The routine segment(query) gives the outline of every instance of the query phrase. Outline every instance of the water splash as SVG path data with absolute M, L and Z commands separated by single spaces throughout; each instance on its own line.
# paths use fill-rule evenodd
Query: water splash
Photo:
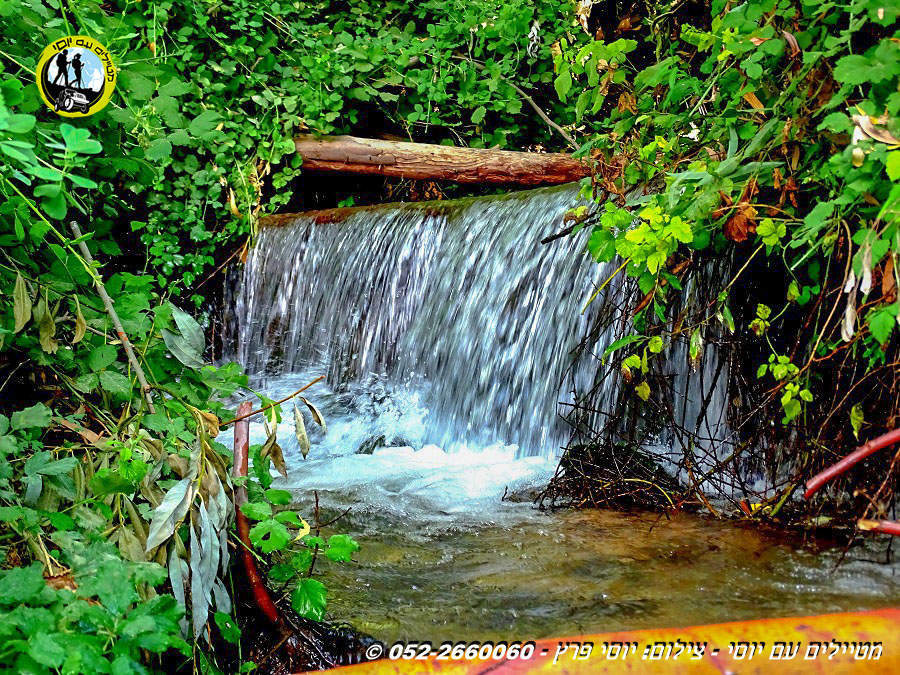
M 588 357 L 571 367 L 571 352 L 592 320 L 592 311 L 581 316 L 581 306 L 608 269 L 595 265 L 574 245 L 541 245 L 539 240 L 561 228 L 564 213 L 578 203 L 578 186 L 572 185 L 487 198 L 386 206 L 358 211 L 339 224 L 318 224 L 303 215 L 287 226 L 264 228 L 248 260 L 234 306 L 238 324 L 238 360 L 252 373 L 269 376 L 323 369 L 335 394 L 357 406 L 362 392 L 379 404 L 394 396 L 418 395 L 429 416 L 420 441 L 451 449 L 499 444 L 518 444 L 520 456 L 555 455 L 566 440 L 566 425 L 558 416 L 558 405 L 572 402 L 569 392 L 593 383 L 600 362 Z M 601 349 L 606 336 L 596 336 Z M 591 310 L 604 304 L 601 296 Z

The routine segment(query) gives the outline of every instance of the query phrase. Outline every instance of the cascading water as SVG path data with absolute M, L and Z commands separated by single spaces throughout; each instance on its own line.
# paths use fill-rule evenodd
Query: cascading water
M 264 228 L 247 262 L 235 312 L 239 326 L 238 359 L 250 372 L 269 375 L 323 369 L 333 390 L 342 393 L 378 392 L 379 396 L 419 394 L 428 414 L 423 440 L 446 449 L 481 447 L 493 443 L 516 444 L 522 456 L 554 455 L 566 439 L 566 427 L 557 414 L 563 376 L 568 372 L 576 385 L 591 383 L 599 362 L 582 358 L 570 371 L 571 353 L 593 315 L 581 315 L 581 307 L 604 272 L 570 245 L 541 245 L 539 240 L 561 226 L 563 213 L 578 202 L 577 185 L 496 197 L 441 203 L 409 204 L 359 211 L 340 223 L 316 225 L 312 217 L 300 217 L 288 226 Z
M 320 498 L 327 519 L 349 506 L 353 510 L 333 527 L 352 533 L 363 545 L 356 564 L 315 569 L 335 592 L 328 602 L 335 615 L 385 640 L 525 638 L 880 606 L 897 591 L 893 578 L 861 562 L 843 567 L 836 580 L 829 572 L 837 555 L 813 555 L 755 534 L 681 513 L 654 530 L 658 516 L 586 512 L 538 512 L 530 504 L 500 501 L 504 492 L 546 484 L 569 432 L 561 416 L 577 393 L 594 389 L 592 409 L 612 410 L 622 382 L 617 372 L 601 371 L 603 349 L 627 329 L 626 286 L 617 276 L 582 316 L 583 302 L 615 268 L 596 266 L 578 250 L 585 238 L 543 246 L 539 239 L 560 229 L 564 212 L 577 203 L 578 188 L 567 186 L 499 197 L 359 209 L 341 222 L 317 224 L 314 216 L 301 216 L 284 227 L 265 227 L 249 257 L 229 312 L 236 357 L 251 374 L 252 385 L 274 398 L 288 395 L 323 372 L 328 378 L 306 393 L 326 415 L 328 434 L 308 424 L 313 445 L 308 460 L 301 459 L 292 436 L 292 415 L 285 415 L 277 433 L 288 462 L 289 479 L 277 485 L 294 489 L 299 508 L 311 517 Z M 713 443 L 727 433 L 725 391 L 712 375 L 717 359 L 710 351 L 694 377 L 682 346 L 669 358 L 676 424 L 692 425 Z M 659 435 L 661 463 L 678 454 L 684 441 L 664 431 Z M 588 335 L 590 344 L 573 364 L 571 349 Z M 251 425 L 251 443 L 265 440 L 258 417 Z

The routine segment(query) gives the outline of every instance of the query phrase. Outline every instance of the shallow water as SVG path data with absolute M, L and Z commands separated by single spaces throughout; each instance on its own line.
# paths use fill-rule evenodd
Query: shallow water
M 318 492 L 323 522 L 350 506 L 350 514 L 323 533 L 350 532 L 363 546 L 350 565 L 320 561 L 315 574 L 329 587 L 329 615 L 388 642 L 398 640 L 522 639 L 865 609 L 894 606 L 900 596 L 900 577 L 895 566 L 884 564 L 884 541 L 851 549 L 844 562 L 836 567 L 842 549 L 827 542 L 808 541 L 688 513 L 665 517 L 657 514 L 584 511 L 541 512 L 533 508 L 529 497 L 553 475 L 555 460 L 517 455 L 515 446 L 461 447 L 450 453 L 424 443 L 420 427 L 428 423 L 429 413 L 415 395 L 395 396 L 368 407 L 353 403 L 354 413 L 345 412 L 347 401 L 318 384 L 309 395 L 322 409 L 330 427 L 325 437 L 309 423 L 314 445 L 306 461 L 297 452 L 290 415 L 278 426 L 290 476 L 275 483 L 294 492 L 299 510 L 308 520 L 314 517 L 314 494 Z M 312 378 L 304 374 L 270 379 L 266 393 L 274 397 L 287 395 Z M 371 456 L 354 453 L 371 436 L 403 437 L 408 446 L 376 448 Z M 251 443 L 265 440 L 261 423 L 251 424 Z M 504 495 L 518 495 L 527 501 L 503 501 Z
M 602 361 L 586 357 L 572 365 L 571 351 L 590 324 L 592 311 L 613 312 L 624 287 L 618 276 L 582 317 L 580 309 L 604 271 L 579 253 L 585 235 L 568 247 L 539 245 L 540 238 L 561 228 L 562 216 L 577 198 L 572 186 L 511 196 L 451 203 L 392 206 L 357 213 L 342 224 L 316 225 L 309 217 L 263 233 L 251 255 L 230 313 L 236 358 L 254 374 L 254 385 L 272 398 L 283 398 L 320 374 L 328 377 L 305 394 L 322 410 L 330 428 L 326 436 L 306 418 L 313 446 L 307 460 L 299 455 L 288 404 L 277 434 L 289 466 L 289 478 L 275 484 L 294 490 L 302 514 L 312 521 L 317 492 L 325 521 L 349 506 L 352 512 L 325 535 L 348 531 L 363 545 L 352 565 L 321 561 L 315 572 L 329 587 L 329 614 L 383 640 L 519 639 L 874 608 L 896 604 L 900 583 L 895 566 L 875 563 L 885 555 L 873 545 L 855 550 L 835 569 L 841 551 L 689 514 L 672 517 L 592 511 L 543 513 L 525 503 L 502 501 L 503 495 L 533 492 L 550 479 L 570 430 L 558 416 L 573 395 L 595 381 Z M 701 386 L 713 356 L 695 377 L 685 355 L 672 365 L 682 410 L 721 442 L 727 401 L 724 390 L 713 396 Z M 600 355 L 613 338 L 609 330 L 592 336 L 594 352 Z M 605 379 L 602 394 L 611 401 L 619 395 L 615 378 Z M 262 424 L 252 423 L 251 443 L 264 441 Z
M 367 516 L 350 516 L 341 527 L 353 533 L 362 545 L 354 565 L 330 565 L 322 577 L 330 590 L 330 613 L 385 641 L 408 640 L 516 639 L 564 636 L 655 627 L 674 627 L 736 620 L 879 608 L 896 604 L 900 582 L 892 567 L 860 560 L 862 553 L 852 553 L 849 560 L 834 570 L 840 550 L 809 546 L 796 549 L 788 542 L 750 529 L 685 513 L 663 520 L 657 514 L 625 514 L 606 511 L 539 513 L 523 503 L 507 510 L 504 523 L 470 526 L 461 517 L 454 526 L 439 528 L 420 527 L 410 532 L 409 523 L 382 519 L 375 526 Z

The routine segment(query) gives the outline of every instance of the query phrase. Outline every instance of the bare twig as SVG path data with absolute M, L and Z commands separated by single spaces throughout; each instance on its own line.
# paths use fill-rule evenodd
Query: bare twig
M 117 334 L 125 350 L 129 362 L 133 368 L 147 403 L 149 411 L 154 415 L 156 411 L 151 398 L 151 388 L 146 379 L 142 368 L 136 357 L 131 343 L 114 308 L 113 304 L 97 271 L 92 269 L 92 275 L 95 285 L 107 312 L 111 319 Z M 82 236 L 79 226 L 75 221 L 70 221 L 70 227 L 78 242 L 79 247 L 83 256 L 89 265 L 93 267 L 93 258 L 85 242 L 80 240 Z
M 559 125 L 550 118 L 543 109 L 539 107 L 529 94 L 507 78 L 503 78 L 533 109 L 544 122 L 560 134 L 573 149 L 577 150 L 579 146 L 572 136 Z M 463 55 L 453 55 L 453 58 L 470 62 L 478 71 L 483 71 L 487 68 L 481 63 Z
M 219 427 L 223 427 L 231 424 L 240 421 L 258 414 L 287 401 L 295 397 L 310 387 L 324 378 L 324 375 L 316 378 L 312 381 L 292 394 L 259 409 L 239 416 L 232 420 L 224 422 Z

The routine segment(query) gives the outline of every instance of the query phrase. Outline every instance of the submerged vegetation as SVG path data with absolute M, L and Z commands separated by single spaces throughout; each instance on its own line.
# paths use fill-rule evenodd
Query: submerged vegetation
M 54 0 L 3 0 L 0 5 L 0 559 L 0 663 L 19 672 L 139 672 L 146 668 L 250 671 L 276 646 L 253 644 L 244 612 L 254 611 L 238 565 L 244 545 L 234 529 L 234 492 L 246 487 L 251 553 L 272 584 L 289 590 L 294 626 L 326 618 L 326 589 L 312 574 L 322 560 L 348 565 L 358 545 L 345 534 L 326 536 L 292 507 L 292 494 L 273 487 L 270 467 L 286 472 L 275 432 L 283 406 L 258 397 L 272 431 L 267 444 L 251 447 L 250 479 L 232 476 L 232 450 L 215 439 L 236 415 L 226 402 L 248 389 L 247 377 L 236 363 L 215 364 L 222 268 L 244 258 L 260 216 L 303 201 L 301 166 L 291 137 L 299 131 L 399 136 L 414 140 L 522 150 L 573 150 L 596 166 L 585 192 L 609 202 L 571 215 L 590 231 L 587 252 L 635 281 L 622 336 L 606 353 L 631 393 L 601 430 L 594 419 L 578 418 L 566 463 L 581 468 L 556 482 L 556 497 L 581 503 L 618 503 L 624 483 L 630 503 L 670 504 L 705 495 L 704 481 L 731 464 L 763 470 L 774 489 L 744 508 L 757 515 L 782 516 L 797 484 L 857 442 L 898 426 L 898 220 L 900 162 L 898 6 L 861 0 L 843 4 L 791 0 L 638 2 L 502 1 L 294 3 Z M 686 487 L 670 483 L 642 453 L 635 409 L 675 419 L 667 404 L 667 358 L 702 363 L 713 352 L 732 363 L 729 385 L 742 395 L 729 419 L 741 435 L 733 452 Z M 44 107 L 33 81 L 42 49 L 59 37 L 87 34 L 107 45 L 120 72 L 117 90 L 108 106 L 91 117 L 65 120 Z M 893 506 L 897 461 L 875 457 L 836 493 L 827 515 L 882 517 Z M 598 477 L 612 450 L 627 447 L 634 461 Z M 313 404 L 290 413 L 324 423 Z

